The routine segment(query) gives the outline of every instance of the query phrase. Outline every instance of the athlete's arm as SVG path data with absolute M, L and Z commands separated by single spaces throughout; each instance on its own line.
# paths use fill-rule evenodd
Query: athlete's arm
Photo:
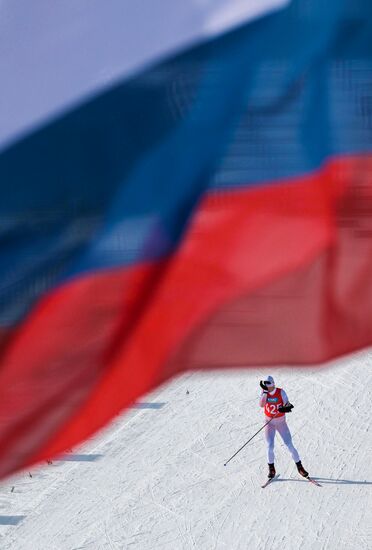
M 262 390 L 260 396 L 259 401 L 259 405 L 261 408 L 265 407 L 267 399 L 268 390 L 266 385 L 264 381 L 261 380 L 259 384 Z
M 281 389 L 281 396 L 283 404 L 278 407 L 278 412 L 281 413 L 286 413 L 291 412 L 291 410 L 293 407 L 294 406 L 289 403 L 288 397 L 285 391 L 286 390 Z
M 289 403 L 288 397 L 285 391 L 282 388 L 281 392 L 282 400 L 284 404 L 283 406 L 279 406 L 278 411 L 286 413 L 291 412 L 293 405 Z
M 265 407 L 267 400 L 267 396 L 268 392 L 265 384 L 261 381 L 260 382 L 260 386 L 262 389 L 259 401 L 259 405 L 261 408 Z
M 259 402 L 259 406 L 262 408 L 265 407 L 267 399 L 267 393 L 263 393 L 263 391 L 260 396 Z
M 281 389 L 282 400 L 284 404 L 290 403 L 289 402 L 289 400 L 287 395 L 285 391 L 286 390 Z

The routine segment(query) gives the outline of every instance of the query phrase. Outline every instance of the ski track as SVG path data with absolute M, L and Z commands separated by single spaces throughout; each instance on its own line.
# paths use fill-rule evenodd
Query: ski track
M 276 467 L 280 477 L 265 489 L 261 489 L 267 474 L 265 445 L 262 432 L 224 468 L 223 463 L 265 422 L 258 405 L 258 380 L 269 373 L 267 369 L 227 372 L 189 373 L 162 387 L 141 401 L 166 404 L 158 409 L 134 409 L 115 419 L 111 426 L 72 452 L 70 458 L 79 455 L 103 455 L 96 460 L 71 462 L 54 461 L 52 465 L 43 464 L 32 471 L 32 478 L 25 472 L 3 482 L 0 487 L 0 550 L 283 550 L 355 550 L 372 550 L 372 439 L 370 427 L 370 399 L 372 351 L 365 351 L 346 358 L 336 366 L 319 369 L 270 369 L 278 384 L 285 388 L 296 409 L 287 416 L 295 443 L 305 466 L 322 487 L 318 487 L 299 477 L 290 456 L 278 436 L 276 440 Z M 16 525 L 1 525 L 10 516 L 16 524 L 17 516 L 25 516 Z

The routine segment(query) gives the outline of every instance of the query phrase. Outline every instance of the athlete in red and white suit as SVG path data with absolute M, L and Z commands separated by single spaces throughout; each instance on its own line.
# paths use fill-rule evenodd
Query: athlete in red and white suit
M 267 420 L 273 419 L 264 429 L 265 438 L 267 443 L 267 451 L 269 470 L 269 477 L 273 477 L 275 474 L 274 459 L 275 461 L 274 448 L 274 443 L 276 431 L 278 431 L 284 443 L 290 452 L 300 474 L 307 478 L 308 474 L 305 469 L 304 471 L 297 449 L 293 446 L 292 437 L 285 418 L 285 412 L 280 412 L 280 408 L 290 405 L 286 392 L 282 389 L 276 387 L 272 376 L 268 376 L 263 384 L 267 389 L 263 389 L 261 393 L 259 403 L 260 407 L 264 408 L 265 415 Z

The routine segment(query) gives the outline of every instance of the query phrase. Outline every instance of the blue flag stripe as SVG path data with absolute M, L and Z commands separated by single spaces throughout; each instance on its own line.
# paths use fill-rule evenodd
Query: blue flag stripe
M 202 193 L 292 178 L 316 169 L 330 156 L 372 150 L 371 107 L 371 6 L 361 1 L 323 7 L 320 13 L 316 5 L 305 12 L 303 2 L 294 2 L 288 9 L 268 16 L 172 58 L 109 90 L 12 146 L 0 155 L 1 214 L 0 299 L 0 324 L 10 326 L 23 317 L 41 294 L 70 277 L 92 270 L 162 258 L 174 249 Z

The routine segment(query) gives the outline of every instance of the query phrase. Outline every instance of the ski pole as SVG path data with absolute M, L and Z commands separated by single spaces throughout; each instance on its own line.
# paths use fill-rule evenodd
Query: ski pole
M 259 432 L 263 429 L 275 418 L 278 413 L 277 412 L 275 416 L 274 416 L 259 429 L 249 440 L 232 455 L 227 461 L 224 465 L 225 466 L 244 448 Z

